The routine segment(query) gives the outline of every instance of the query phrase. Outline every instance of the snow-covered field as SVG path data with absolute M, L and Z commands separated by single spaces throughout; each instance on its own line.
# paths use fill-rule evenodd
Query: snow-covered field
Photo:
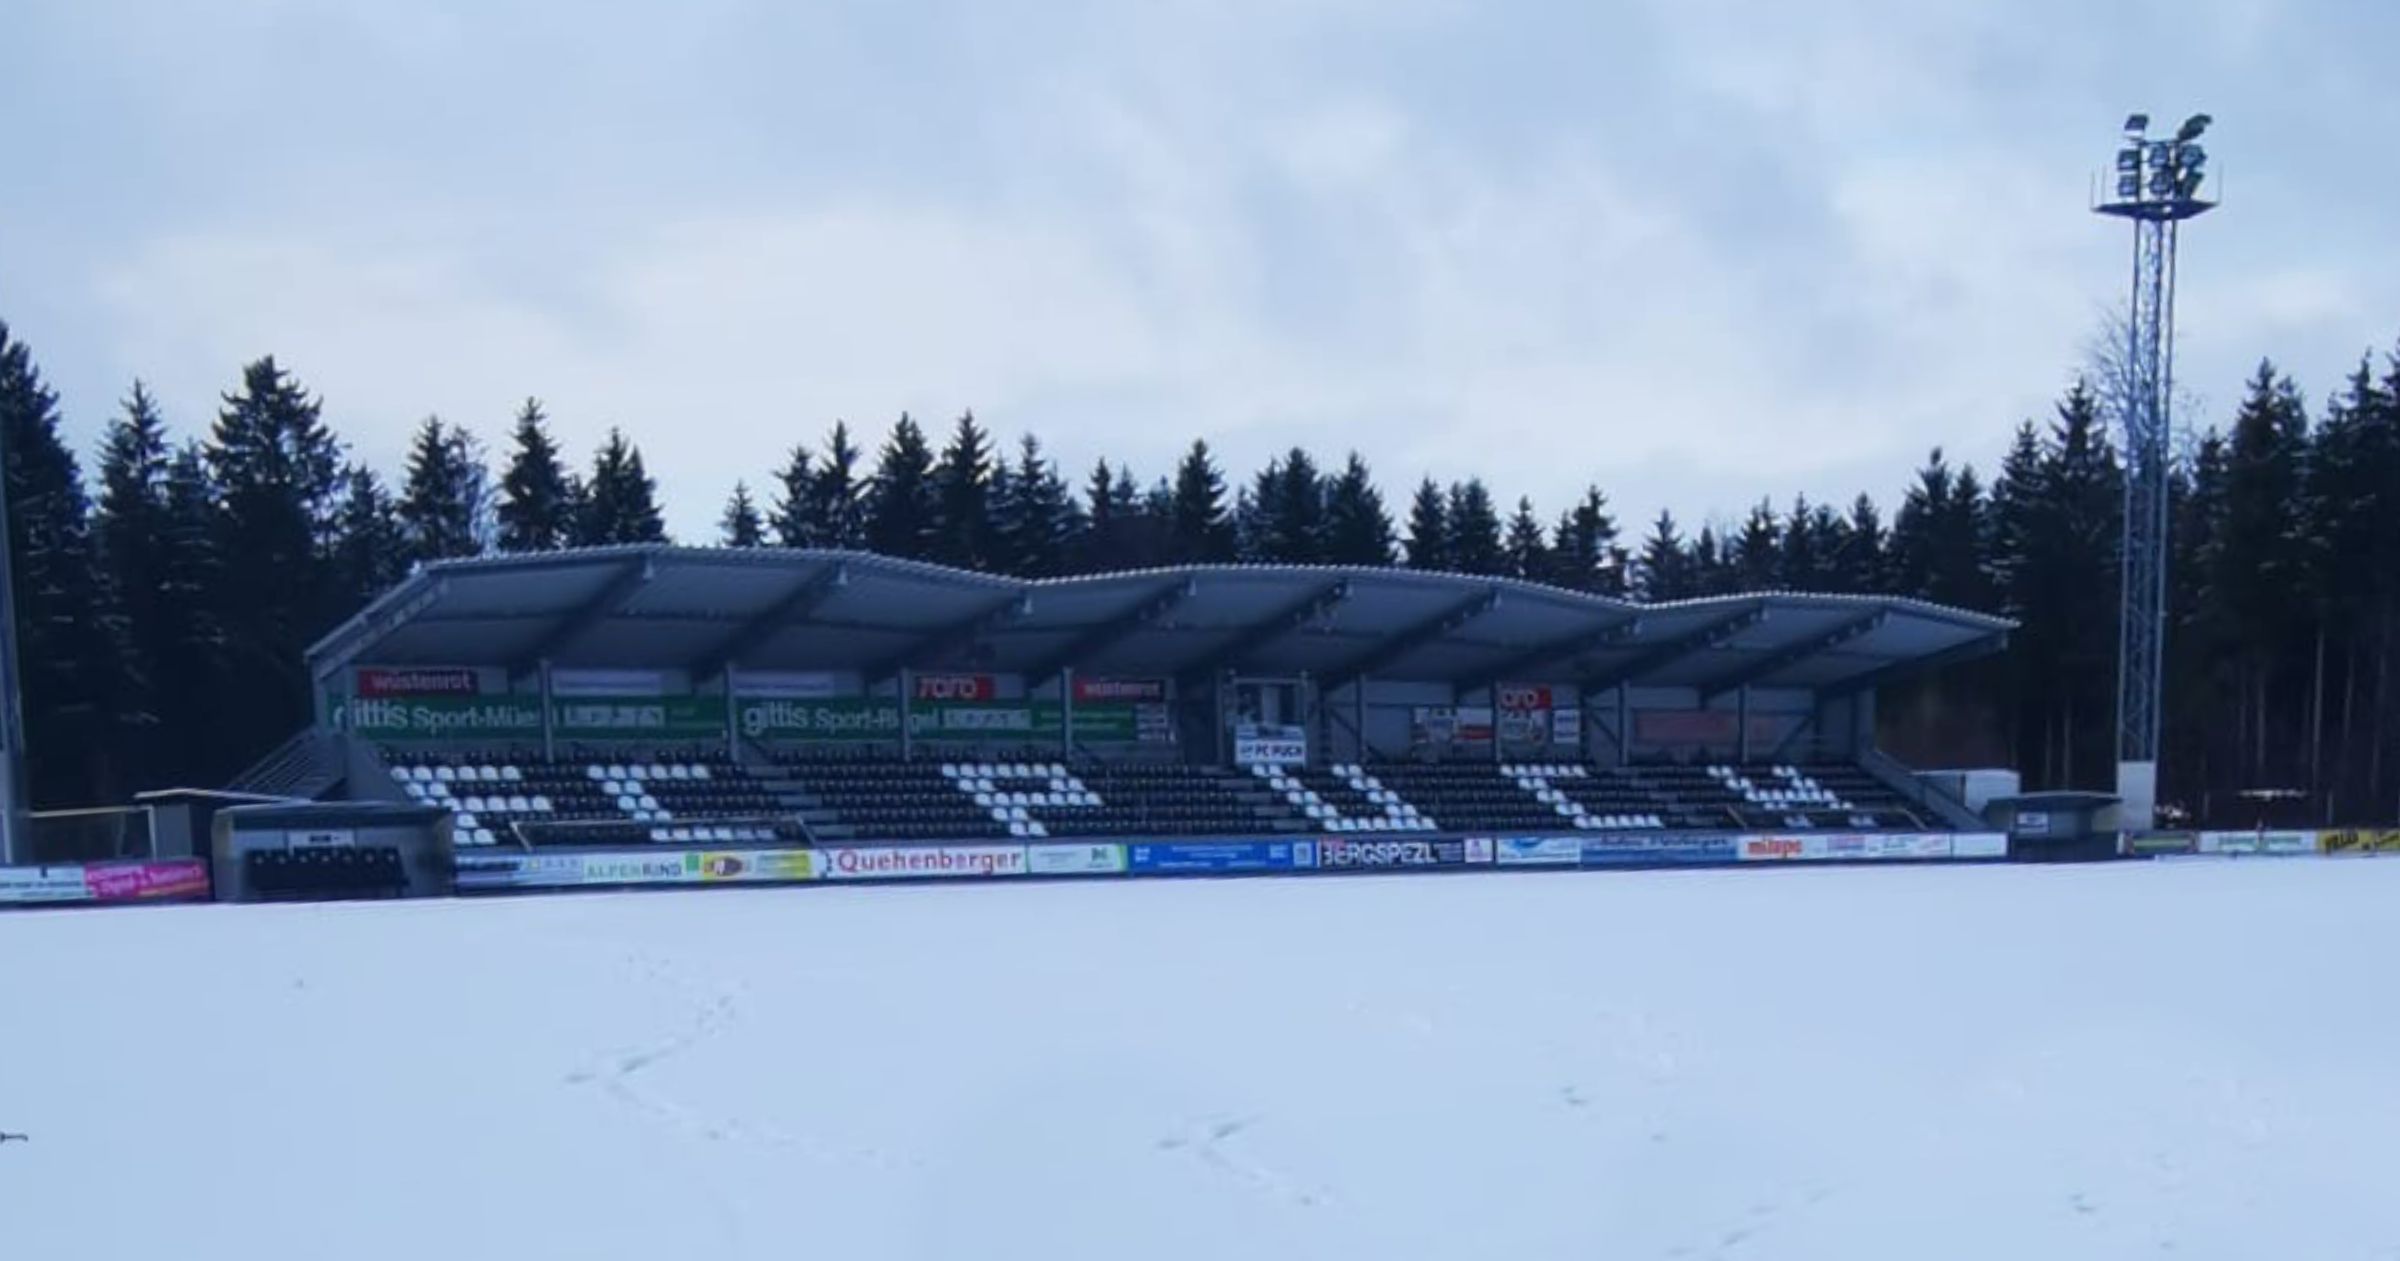
M 192 907 L 0 914 L 0 1129 L 30 1137 L 0 1146 L 0 1257 L 33 1259 L 904 1258 L 1993 1258 L 2400 1258 L 2400 862 L 2299 860 L 2061 868 L 1853 869 L 801 889 L 310 907 Z

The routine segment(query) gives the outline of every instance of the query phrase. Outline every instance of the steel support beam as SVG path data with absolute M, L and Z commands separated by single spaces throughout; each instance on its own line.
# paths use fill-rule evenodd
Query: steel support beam
M 1401 628 L 1327 672 L 1320 683 L 1324 691 L 1331 692 L 1376 673 L 1416 648 L 1459 630 L 1494 610 L 1501 602 L 1501 590 L 1496 583 L 1417 622 Z
M 1816 689 L 1819 703 L 1876 689 L 1885 685 L 1949 666 L 1983 658 L 2004 650 L 2009 640 L 2006 631 L 1996 631 L 1926 656 L 1896 661 L 1864 670 Z
M 904 648 L 871 665 L 863 673 L 868 691 L 897 676 L 903 668 L 921 668 L 924 663 L 965 649 L 997 627 L 1023 615 L 1031 606 L 1031 593 L 1017 592 L 991 604 L 968 616 L 924 634 Z
M 1578 680 L 1582 696 L 1587 698 L 1609 689 L 1632 684 L 1693 654 L 1714 646 L 1764 620 L 1765 606 L 1763 601 L 1752 603 L 1647 649 L 1631 659 L 1609 670 L 1585 676 Z
M 1598 629 L 1580 631 L 1534 646 L 1505 659 L 1496 667 L 1480 667 L 1471 674 L 1459 676 L 1450 681 L 1454 687 L 1495 677 L 1506 680 L 1522 677 L 1531 671 L 1553 661 L 1567 661 L 1621 642 L 1637 633 L 1641 625 L 1641 617 L 1629 613 L 1620 621 Z
M 538 662 L 558 659 L 579 639 L 600 623 L 619 613 L 637 592 L 655 576 L 656 568 L 653 556 L 641 555 L 628 562 L 585 602 L 559 620 L 539 642 L 523 653 L 510 669 L 511 678 L 533 669 Z
M 1197 585 L 1195 578 L 1186 577 L 1167 584 L 1124 613 L 1087 629 L 1056 651 L 1030 665 L 1025 672 L 1025 686 L 1028 693 L 1058 676 L 1061 671 L 1078 664 L 1157 622 L 1193 595 Z
M 1708 680 L 1699 687 L 1699 701 L 1704 706 L 1718 696 L 1764 680 L 1779 672 L 1820 653 L 1869 633 L 1883 626 L 1888 615 L 1886 610 L 1879 608 L 1835 625 Z
M 1313 590 L 1301 598 L 1240 631 L 1225 643 L 1187 664 L 1177 672 L 1179 678 L 1187 681 L 1214 677 L 1219 671 L 1235 666 L 1276 640 L 1322 618 L 1332 609 L 1348 598 L 1350 585 L 1346 579 L 1337 579 Z
M 848 565 L 836 562 L 803 580 L 774 603 L 741 623 L 716 647 L 691 663 L 690 672 L 694 680 L 714 675 L 745 658 L 780 630 L 803 620 L 848 584 Z

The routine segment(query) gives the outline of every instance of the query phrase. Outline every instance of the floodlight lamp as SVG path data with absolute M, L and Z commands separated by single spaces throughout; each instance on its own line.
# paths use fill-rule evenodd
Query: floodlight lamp
M 2119 151 L 2116 156 L 2116 169 L 2121 172 L 2138 171 L 2141 161 L 2141 150 L 2137 148 L 2127 148 Z
M 2180 198 L 2188 200 L 2195 196 L 2204 178 L 2201 172 L 2194 170 L 2186 173 L 2178 186 L 2177 192 Z
M 2172 155 L 2169 147 L 2163 144 L 2154 144 L 2148 147 L 2148 165 L 2154 169 L 2163 169 L 2169 165 Z
M 2116 187 L 2118 197 L 2125 199 L 2131 199 L 2139 196 L 2141 184 L 2141 180 L 2138 174 L 2127 174 L 2119 178 Z
M 2178 146 L 2176 154 L 2178 166 L 2185 170 L 2198 171 L 2206 164 L 2206 151 L 2196 143 L 2185 143 Z
M 2169 172 L 2162 170 L 2152 173 L 2148 187 L 2149 194 L 2155 198 L 2163 198 L 2174 190 L 2174 176 Z
M 2125 134 L 2137 136 L 2145 132 L 2149 124 L 2149 116 L 2142 112 L 2135 112 L 2128 116 L 2124 125 Z
M 2185 142 L 2196 140 L 2214 120 L 2207 113 L 2198 113 L 2191 116 L 2183 123 L 2176 136 L 2177 141 Z

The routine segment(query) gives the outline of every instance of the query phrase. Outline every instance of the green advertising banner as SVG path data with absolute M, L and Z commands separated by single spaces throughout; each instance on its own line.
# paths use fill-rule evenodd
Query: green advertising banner
M 340 704 L 347 727 L 363 736 L 384 741 L 500 739 L 514 741 L 538 740 L 543 730 L 539 697 L 520 696 L 435 696 L 389 699 L 356 697 Z M 725 728 L 725 708 L 722 696 L 650 697 L 581 697 L 553 699 L 555 734 L 561 740 L 721 741 Z
M 380 741 L 535 741 L 543 730 L 538 696 L 469 696 L 332 699 L 338 723 L 367 738 Z M 721 741 L 725 731 L 725 698 L 703 695 L 672 697 L 577 697 L 553 699 L 554 735 L 560 741 L 632 740 L 705 743 Z M 789 742 L 898 741 L 899 708 L 889 700 L 850 697 L 815 700 L 741 698 L 736 710 L 743 734 L 754 739 Z M 913 734 L 919 740 L 991 742 L 1058 739 L 1063 707 L 1055 702 L 920 703 L 911 708 Z M 1075 707 L 1075 735 L 1086 742 L 1125 743 L 1169 738 L 1163 716 L 1142 712 L 1162 705 L 1087 703 Z
M 896 741 L 899 737 L 899 709 L 894 702 L 861 698 L 798 700 L 753 698 L 740 700 L 738 714 L 744 735 L 768 741 Z M 1055 702 L 972 702 L 968 703 L 920 703 L 911 707 L 911 731 L 915 739 L 937 741 L 1004 741 L 1014 739 L 1058 739 L 1063 707 Z M 1088 703 L 1075 707 L 1075 732 L 1077 739 L 1098 742 L 1135 742 L 1145 731 L 1137 719 L 1138 705 Z

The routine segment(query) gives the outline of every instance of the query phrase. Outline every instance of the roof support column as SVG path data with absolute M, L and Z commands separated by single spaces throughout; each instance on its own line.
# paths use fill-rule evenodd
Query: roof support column
M 736 677 L 738 672 L 738 664 L 728 659 L 722 666 L 722 687 L 725 706 L 725 742 L 727 755 L 738 763 L 740 759 L 740 722 L 738 710 Z
M 1736 746 L 1738 763 L 1746 764 L 1751 756 L 1750 733 L 1750 688 L 1746 683 L 1737 688 L 1737 735 Z
M 1071 762 L 1075 751 L 1074 733 L 1075 717 L 1075 668 L 1071 665 L 1061 666 L 1059 675 L 1061 691 L 1061 758 Z M 1033 702 L 1029 694 L 1026 701 L 1029 709 Z
M 1368 678 L 1362 675 L 1351 682 L 1354 720 L 1354 760 L 1362 766 L 1367 762 L 1371 749 L 1367 733 L 1366 718 L 1366 693 Z
M 552 664 L 546 656 L 537 662 L 537 682 L 541 721 L 541 745 L 543 760 L 547 763 L 556 761 Z
M 1617 747 L 1615 764 L 1621 768 L 1631 765 L 1630 749 L 1632 737 L 1630 722 L 1629 687 L 1621 682 L 1616 689 L 1616 699 Z

